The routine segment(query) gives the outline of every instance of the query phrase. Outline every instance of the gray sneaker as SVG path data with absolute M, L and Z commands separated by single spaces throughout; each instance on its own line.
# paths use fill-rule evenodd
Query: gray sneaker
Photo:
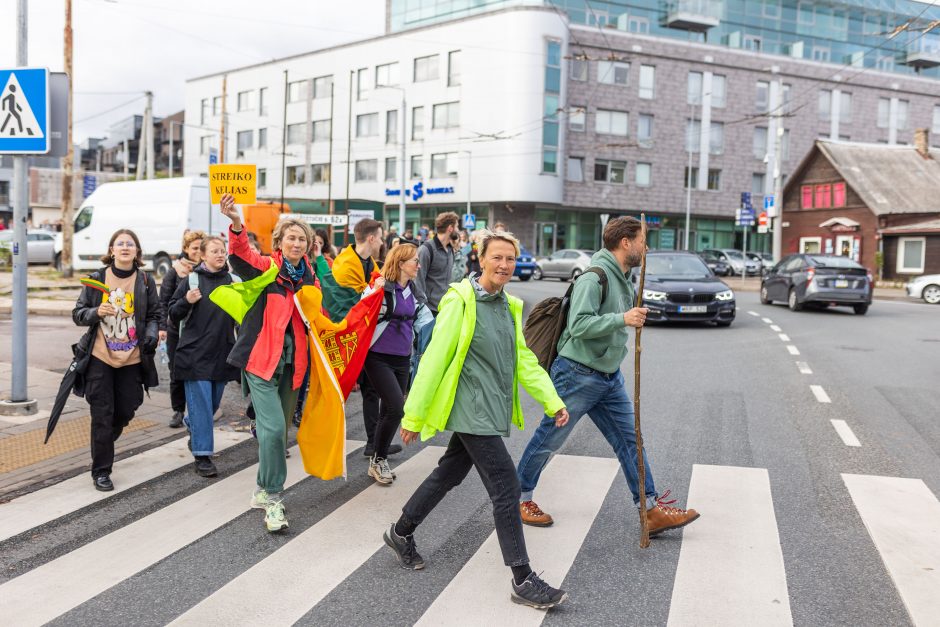
M 370 461 L 368 475 L 381 485 L 391 485 L 395 477 L 390 468 L 386 459 L 373 456 Z
M 511 598 L 514 603 L 526 605 L 538 609 L 549 609 L 558 605 L 567 599 L 568 594 L 564 591 L 552 587 L 532 572 L 527 577 L 521 585 L 516 585 L 513 580 Z
M 389 530 L 382 535 L 385 542 L 396 554 L 396 555 L 403 569 L 420 570 L 425 567 L 425 563 L 423 559 L 417 551 L 413 535 L 402 537 L 395 533 L 395 523 L 392 523 Z

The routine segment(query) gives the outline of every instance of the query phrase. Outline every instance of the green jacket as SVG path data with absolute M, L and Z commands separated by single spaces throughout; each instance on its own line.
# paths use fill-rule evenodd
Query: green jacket
M 601 267 L 607 273 L 608 291 L 606 299 L 601 304 L 602 294 L 599 277 L 593 273 L 584 273 L 575 283 L 572 294 L 567 323 L 558 342 L 558 355 L 601 372 L 612 373 L 618 371 L 629 350 L 627 343 L 629 335 L 624 319 L 624 313 L 635 306 L 635 289 L 611 252 L 603 248 L 593 255 L 591 265 Z
M 452 284 L 441 301 L 431 340 L 425 352 L 404 408 L 404 416 L 401 424 L 404 429 L 420 433 L 423 441 L 444 430 L 450 415 L 462 367 L 474 334 L 476 319 L 476 306 L 474 289 L 468 279 Z M 555 391 L 549 375 L 540 367 L 537 358 L 526 345 L 522 329 L 523 301 L 507 294 L 510 310 L 514 320 L 516 336 L 512 422 L 520 429 L 525 428 L 518 388 L 520 383 L 543 407 L 546 414 L 553 415 L 566 406 Z

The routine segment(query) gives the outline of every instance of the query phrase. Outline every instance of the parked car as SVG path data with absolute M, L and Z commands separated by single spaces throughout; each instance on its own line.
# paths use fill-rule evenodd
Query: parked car
M 538 278 L 557 278 L 561 280 L 572 280 L 584 272 L 590 265 L 593 252 L 588 250 L 568 249 L 560 249 L 538 263 L 542 275 Z
M 913 298 L 923 298 L 926 303 L 933 304 L 940 304 L 940 275 L 926 275 L 916 278 L 907 283 L 906 288 L 908 295 Z
M 728 276 L 732 274 L 731 266 L 725 261 L 720 259 L 716 253 L 709 251 L 704 251 L 698 254 L 703 260 L 712 272 L 718 276 Z
M 538 267 L 534 258 L 528 250 L 523 247 L 520 247 L 520 254 L 516 261 L 514 276 L 518 277 L 522 281 L 527 281 L 532 278 L 533 275 Z
M 645 283 L 642 298 L 644 306 L 649 308 L 647 320 L 651 322 L 688 321 L 714 322 L 721 327 L 730 326 L 735 319 L 736 307 L 734 292 L 712 272 L 700 256 L 694 253 L 681 251 L 650 251 L 647 255 Z M 638 281 L 638 268 L 634 268 L 631 280 Z
M 762 272 L 771 269 L 774 265 L 773 257 L 770 253 L 756 252 L 747 252 L 746 254 L 748 258 L 758 263 L 760 266 Z
M 56 234 L 52 232 L 41 230 L 29 230 L 27 233 L 27 259 L 28 263 L 38 263 L 51 264 L 56 262 L 55 240 Z M 14 231 L 10 230 L 0 231 L 0 248 L 12 251 Z
M 763 277 L 760 290 L 760 299 L 763 304 L 771 304 L 775 301 L 786 302 L 791 310 L 799 312 L 806 304 L 820 307 L 835 306 L 851 306 L 858 315 L 866 314 L 872 300 L 872 275 L 863 266 L 844 256 L 812 254 L 794 254 L 784 258 Z
M 736 275 L 742 275 L 746 269 L 747 274 L 754 276 L 760 275 L 760 263 L 751 259 L 745 259 L 744 255 L 739 250 L 731 249 L 704 249 L 702 253 L 712 253 L 716 255 L 719 260 L 723 261 L 729 265 L 731 269 L 731 276 Z

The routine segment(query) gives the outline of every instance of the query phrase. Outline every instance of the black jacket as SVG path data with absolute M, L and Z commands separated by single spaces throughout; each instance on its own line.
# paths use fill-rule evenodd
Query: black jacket
M 174 365 L 174 379 L 181 380 L 235 381 L 239 379 L 240 373 L 238 368 L 227 364 L 226 360 L 235 343 L 235 321 L 225 312 L 209 299 L 209 295 L 215 288 L 232 283 L 232 278 L 227 268 L 217 272 L 209 270 L 201 263 L 195 270 L 202 298 L 193 305 L 186 300 L 186 294 L 189 290 L 189 278 L 181 279 L 169 303 L 169 321 L 171 328 L 179 329 L 179 322 L 186 320 L 176 350 Z
M 171 266 L 170 269 L 164 277 L 159 292 L 159 299 L 162 310 L 159 326 L 159 331 L 166 331 L 171 334 L 178 335 L 178 325 L 168 324 L 169 303 L 175 292 L 178 285 L 181 280 L 175 268 Z M 188 259 L 185 253 L 181 253 L 178 258 L 181 259 Z
M 140 341 L 150 337 L 153 347 L 157 342 L 159 321 L 162 311 L 158 298 L 156 286 L 153 279 L 142 270 L 138 269 L 136 277 L 134 292 L 135 323 L 138 330 L 143 330 Z M 77 349 L 86 355 L 90 354 L 97 336 L 100 319 L 97 310 L 102 301 L 102 292 L 86 286 L 82 290 L 72 311 L 72 319 L 76 325 L 90 327 L 77 345 Z M 160 384 L 152 353 L 147 353 L 141 349 L 141 364 L 143 379 L 145 390 Z M 102 268 L 88 275 L 93 279 L 104 282 L 107 268 Z

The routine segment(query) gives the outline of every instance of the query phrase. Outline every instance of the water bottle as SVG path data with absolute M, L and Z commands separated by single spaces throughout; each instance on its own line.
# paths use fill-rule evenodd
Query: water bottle
M 169 358 L 168 356 L 166 340 L 162 340 L 159 345 L 160 356 L 160 360 L 163 365 L 169 365 Z

